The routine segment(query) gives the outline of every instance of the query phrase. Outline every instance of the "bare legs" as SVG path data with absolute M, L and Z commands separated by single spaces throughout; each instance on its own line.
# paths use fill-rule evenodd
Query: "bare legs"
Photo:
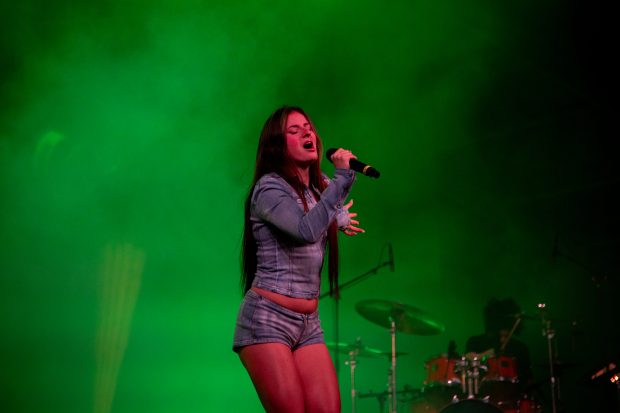
M 315 344 L 302 347 L 292 353 L 300 377 L 302 382 L 305 406 L 307 413 L 335 413 L 340 412 L 341 407 L 340 394 L 335 369 L 330 355 L 325 344 Z
M 338 385 L 334 367 L 330 356 L 325 344 L 315 344 L 302 347 L 293 352 L 285 345 L 278 343 L 266 343 L 253 345 L 242 348 L 239 354 L 242 362 L 250 375 L 263 406 L 268 413 L 340 413 L 340 398 Z

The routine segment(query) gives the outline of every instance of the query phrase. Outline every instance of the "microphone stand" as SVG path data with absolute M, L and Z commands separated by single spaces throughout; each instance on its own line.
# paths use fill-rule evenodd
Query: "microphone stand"
M 559 393 L 559 379 L 556 375 L 554 366 L 557 358 L 554 350 L 553 341 L 555 337 L 555 331 L 551 326 L 551 320 L 547 318 L 546 309 L 546 303 L 539 303 L 538 307 L 540 310 L 540 314 L 543 327 L 542 330 L 542 335 L 546 338 L 547 342 L 548 357 L 549 363 L 550 386 L 552 406 L 552 413 L 556 413 L 560 394 Z
M 389 266 L 393 272 L 394 268 L 393 256 L 391 253 L 391 244 L 388 244 L 390 255 L 388 261 L 384 261 L 368 271 L 344 283 L 338 285 L 339 292 L 359 283 L 369 277 L 377 274 L 380 269 L 387 266 Z M 335 343 L 339 343 L 339 297 L 333 297 L 334 307 L 334 339 Z M 334 361 L 337 377 L 339 377 L 340 366 L 339 363 L 339 356 L 338 351 L 335 351 L 334 356 Z M 320 295 L 319 300 L 329 296 L 328 292 Z

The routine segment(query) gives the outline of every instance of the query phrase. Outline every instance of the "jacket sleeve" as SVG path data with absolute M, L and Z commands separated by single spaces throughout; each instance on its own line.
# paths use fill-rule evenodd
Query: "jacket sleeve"
M 343 231 L 351 222 L 351 219 L 349 215 L 349 211 L 344 208 L 343 204 L 347 198 L 349 194 L 350 186 L 344 193 L 342 198 L 342 202 L 337 207 L 336 219 L 338 228 Z M 324 173 L 323 178 L 325 182 L 329 184 L 330 180 Z
M 300 242 L 311 243 L 318 241 L 342 208 L 342 204 L 354 181 L 355 172 L 348 169 L 336 169 L 334 176 L 321 195 L 321 199 L 310 211 L 306 212 L 299 206 L 290 186 L 282 178 L 271 175 L 267 175 L 260 179 L 255 188 L 252 198 L 252 207 L 256 217 L 273 225 L 283 232 Z

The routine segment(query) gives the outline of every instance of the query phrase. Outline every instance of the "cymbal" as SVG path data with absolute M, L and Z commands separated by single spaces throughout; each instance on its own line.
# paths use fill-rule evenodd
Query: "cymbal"
M 357 356 L 375 358 L 380 358 L 384 357 L 391 356 L 391 352 L 385 352 L 378 349 L 372 348 L 364 345 L 358 342 L 352 344 L 341 342 L 338 343 L 334 342 L 327 342 L 326 344 L 329 349 L 335 350 L 341 353 L 348 354 L 354 353 L 353 355 Z M 397 356 L 409 354 L 405 352 L 397 352 L 396 354 Z
M 392 301 L 384 300 L 363 300 L 356 304 L 356 311 L 365 318 L 374 323 L 386 328 L 391 328 L 391 321 L 394 320 L 397 331 L 417 335 L 434 335 L 445 331 L 445 326 L 438 321 L 434 320 L 432 316 L 417 308 L 412 306 Z
M 353 344 L 341 342 L 327 342 L 326 344 L 329 349 L 335 350 L 341 353 L 349 354 L 353 353 L 356 355 L 364 357 L 383 357 L 383 353 L 381 350 L 373 348 L 363 345 L 360 343 L 353 343 Z

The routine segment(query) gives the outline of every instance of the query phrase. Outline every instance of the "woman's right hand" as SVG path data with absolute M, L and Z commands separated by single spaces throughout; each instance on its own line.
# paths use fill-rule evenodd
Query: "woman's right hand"
M 352 159 L 358 159 L 350 150 L 346 150 L 342 148 L 338 148 L 332 155 L 331 159 L 333 163 L 336 168 L 346 169 L 350 169 L 349 160 Z

